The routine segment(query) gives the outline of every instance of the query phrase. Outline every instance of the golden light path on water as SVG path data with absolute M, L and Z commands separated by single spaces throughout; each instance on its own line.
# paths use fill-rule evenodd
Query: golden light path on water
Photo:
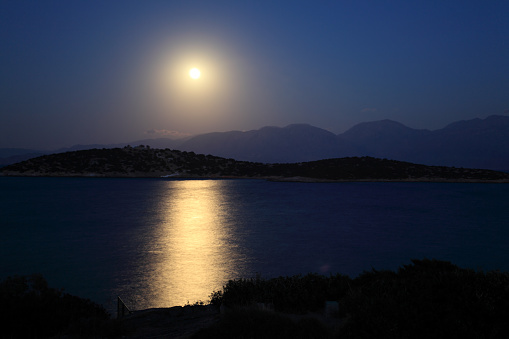
M 144 258 L 142 274 L 144 296 L 138 294 L 136 304 L 143 307 L 166 307 L 191 303 L 201 300 L 207 302 L 211 293 L 220 289 L 230 279 L 237 277 L 241 270 L 242 255 L 237 251 L 238 247 L 235 243 L 231 224 L 228 220 L 230 207 L 225 198 L 224 181 L 208 180 L 184 180 L 168 182 L 169 194 L 163 194 L 155 212 L 158 222 L 154 224 L 152 233 L 148 236 Z

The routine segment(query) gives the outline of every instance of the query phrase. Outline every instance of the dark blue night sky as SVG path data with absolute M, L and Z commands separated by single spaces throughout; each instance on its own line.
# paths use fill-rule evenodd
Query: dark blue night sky
M 256 129 L 266 125 L 285 126 L 292 123 L 308 123 L 339 134 L 359 122 L 392 119 L 414 128 L 439 129 L 453 121 L 509 114 L 509 1 L 131 1 L 20 1 L 0 1 L 0 147 L 58 148 L 77 144 L 126 142 L 142 138 L 177 136 L 216 131 Z M 192 66 L 201 69 L 201 77 L 194 81 L 187 74 Z

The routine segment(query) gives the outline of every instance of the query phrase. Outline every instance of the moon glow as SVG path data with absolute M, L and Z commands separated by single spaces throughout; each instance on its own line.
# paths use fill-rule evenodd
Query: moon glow
M 195 68 L 192 68 L 191 70 L 190 68 L 189 75 L 192 79 L 196 79 L 200 78 L 201 73 L 199 69 Z

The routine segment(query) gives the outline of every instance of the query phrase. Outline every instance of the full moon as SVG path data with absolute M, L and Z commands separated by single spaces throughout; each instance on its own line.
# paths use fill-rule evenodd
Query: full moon
M 198 79 L 199 78 L 201 74 L 200 70 L 196 68 L 191 68 L 189 72 L 189 76 L 194 79 Z

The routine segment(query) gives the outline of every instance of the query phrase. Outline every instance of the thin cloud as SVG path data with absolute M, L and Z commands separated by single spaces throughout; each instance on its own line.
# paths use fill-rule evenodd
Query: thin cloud
M 153 137 L 167 137 L 180 138 L 190 136 L 191 134 L 189 133 L 177 131 L 162 129 L 151 129 L 147 131 L 146 130 L 146 134 L 150 135 Z

